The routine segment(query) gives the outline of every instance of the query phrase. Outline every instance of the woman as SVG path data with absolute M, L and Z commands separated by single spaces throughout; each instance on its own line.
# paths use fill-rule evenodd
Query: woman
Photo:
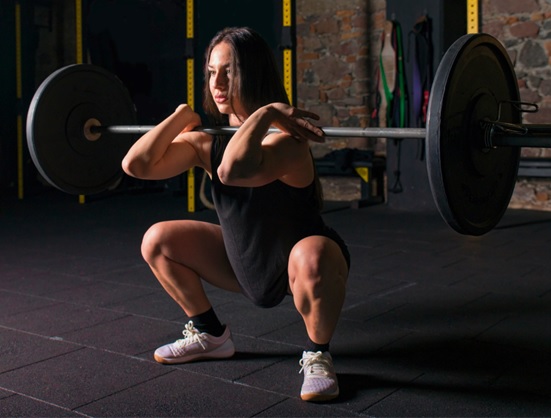
M 323 141 L 323 131 L 304 118 L 318 119 L 317 115 L 290 106 L 271 51 L 262 38 L 250 28 L 230 28 L 222 31 L 213 38 L 206 52 L 204 108 L 213 123 L 240 127 L 232 137 L 214 136 L 193 129 L 201 124 L 200 118 L 188 105 L 179 105 L 175 112 L 137 141 L 123 160 L 123 168 L 129 175 L 143 179 L 166 179 L 182 173 L 195 166 L 203 168 L 212 178 L 212 195 L 221 225 L 189 220 L 166 221 L 153 225 L 143 237 L 142 254 L 163 287 L 182 308 L 190 319 L 183 332 L 184 338 L 156 349 L 154 357 L 160 363 L 181 363 L 202 359 L 231 357 L 235 351 L 229 328 L 220 322 L 203 288 L 202 280 L 225 290 L 242 293 L 259 307 L 274 307 L 290 294 L 305 323 L 308 338 L 300 364 L 305 375 L 300 398 L 309 401 L 323 401 L 335 398 L 340 393 L 329 350 L 329 343 L 336 327 L 344 299 L 349 266 L 349 256 L 346 246 L 337 234 L 324 224 L 320 214 L 321 192 L 309 146 L 309 141 Z M 277 127 L 280 132 L 268 133 L 269 127 Z

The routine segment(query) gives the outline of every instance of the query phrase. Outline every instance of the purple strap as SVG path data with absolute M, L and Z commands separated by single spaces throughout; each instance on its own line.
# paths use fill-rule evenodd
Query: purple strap
M 423 97 L 423 89 L 418 59 L 415 41 L 414 39 L 413 68 L 412 98 L 413 106 L 414 123 L 418 125 L 421 118 L 422 107 Z

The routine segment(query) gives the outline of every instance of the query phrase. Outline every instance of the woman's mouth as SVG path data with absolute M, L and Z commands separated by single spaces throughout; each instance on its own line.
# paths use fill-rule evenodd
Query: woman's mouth
M 219 104 L 225 103 L 228 99 L 227 96 L 223 95 L 216 95 L 214 98 L 215 102 Z

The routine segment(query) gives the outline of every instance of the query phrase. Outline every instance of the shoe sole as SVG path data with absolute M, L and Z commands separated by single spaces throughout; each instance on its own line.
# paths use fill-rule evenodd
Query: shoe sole
M 187 356 L 184 358 L 180 358 L 170 359 L 159 356 L 156 354 L 154 354 L 154 358 L 158 363 L 165 364 L 181 364 L 195 361 L 200 360 L 230 358 L 235 354 L 235 349 L 233 344 L 226 346 L 226 342 L 215 350 L 208 353 L 200 353 L 193 355 Z
M 301 398 L 303 401 L 314 402 L 324 402 L 332 400 L 338 397 L 340 392 L 336 391 L 338 392 L 331 394 L 323 394 L 315 393 L 301 394 Z

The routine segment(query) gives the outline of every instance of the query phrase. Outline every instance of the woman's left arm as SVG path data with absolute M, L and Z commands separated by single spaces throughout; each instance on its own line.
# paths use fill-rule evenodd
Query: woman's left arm
M 248 117 L 229 142 L 218 170 L 218 175 L 223 184 L 252 187 L 264 185 L 277 179 L 286 180 L 290 183 L 303 182 L 295 176 L 304 177 L 306 168 L 312 166 L 308 141 L 324 142 L 324 138 L 322 130 L 311 123 L 305 118 L 318 119 L 318 115 L 281 103 L 275 103 L 260 108 Z M 282 132 L 266 135 L 270 127 L 276 127 Z

